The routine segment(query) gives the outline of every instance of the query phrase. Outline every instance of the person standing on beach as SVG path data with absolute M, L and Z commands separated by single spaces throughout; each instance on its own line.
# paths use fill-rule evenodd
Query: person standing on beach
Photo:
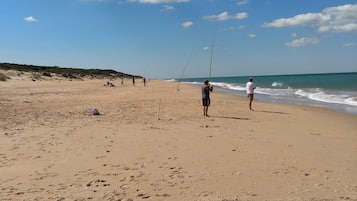
M 249 109 L 253 111 L 255 111 L 252 108 L 252 104 L 254 97 L 254 91 L 256 88 L 255 84 L 253 82 L 253 78 L 251 77 L 249 77 L 248 82 L 246 84 L 246 88 L 247 96 L 249 99 Z
M 207 80 L 205 81 L 204 82 L 204 86 L 203 84 L 201 90 L 202 94 L 202 98 L 203 108 L 204 116 L 209 117 L 208 112 L 208 108 L 210 105 L 210 92 L 214 91 L 213 90 L 213 87 L 209 85 L 209 81 Z

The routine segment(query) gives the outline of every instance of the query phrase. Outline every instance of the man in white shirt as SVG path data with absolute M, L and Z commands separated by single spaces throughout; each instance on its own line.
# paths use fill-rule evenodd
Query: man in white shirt
M 253 78 L 251 77 L 249 77 L 247 84 L 246 82 L 246 87 L 247 95 L 249 99 L 249 109 L 253 111 L 255 111 L 252 108 L 252 104 L 254 97 L 254 91 L 256 88 L 255 84 L 253 82 Z

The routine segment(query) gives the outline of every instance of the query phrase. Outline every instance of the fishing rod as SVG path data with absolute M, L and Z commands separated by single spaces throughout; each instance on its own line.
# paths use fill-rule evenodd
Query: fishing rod
M 173 98 L 173 102 L 175 102 L 176 98 L 176 95 L 180 89 L 179 88 L 180 83 L 181 85 L 181 81 L 184 75 L 184 73 L 189 63 L 189 62 L 191 59 L 193 52 L 193 47 L 191 51 L 191 52 L 188 57 L 186 61 L 180 76 L 178 82 L 176 89 L 176 91 Z M 162 112 L 163 108 L 163 105 L 161 99 L 159 99 L 158 106 L 157 116 L 157 120 L 161 120 L 160 116 Z
M 177 87 L 177 91 L 179 91 L 179 86 L 184 75 L 184 73 L 189 63 L 189 62 L 191 59 L 193 53 L 193 49 L 192 48 L 191 52 L 188 57 L 185 64 L 180 76 L 178 82 L 179 80 Z
M 215 34 L 213 34 L 211 48 L 211 55 L 210 59 L 209 74 L 209 79 L 208 80 L 212 79 L 211 78 L 212 67 L 213 55 L 214 46 L 215 38 Z

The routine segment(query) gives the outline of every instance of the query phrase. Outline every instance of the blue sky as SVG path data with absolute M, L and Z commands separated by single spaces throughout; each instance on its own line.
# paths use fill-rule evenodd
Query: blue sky
M 0 62 L 79 68 L 113 69 L 121 72 L 155 78 L 203 77 L 209 76 L 211 51 L 213 47 L 213 57 L 211 71 L 212 76 L 241 76 L 312 73 L 349 72 L 357 72 L 357 0 L 199 0 L 0 0 Z

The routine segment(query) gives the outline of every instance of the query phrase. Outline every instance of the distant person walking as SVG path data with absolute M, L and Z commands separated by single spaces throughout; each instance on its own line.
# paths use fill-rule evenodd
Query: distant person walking
M 204 86 L 203 84 L 201 90 L 202 94 L 202 98 L 203 108 L 204 116 L 209 117 L 208 112 L 208 108 L 210 105 L 210 92 L 214 91 L 213 90 L 213 86 L 211 86 L 209 85 L 209 81 L 207 80 L 205 81 L 204 82 Z
M 135 85 L 135 77 L 132 77 L 132 81 L 134 87 Z
M 246 88 L 247 96 L 249 99 L 249 109 L 253 111 L 255 111 L 252 108 L 252 104 L 254 97 L 254 91 L 256 88 L 255 84 L 253 82 L 253 78 L 251 77 L 249 77 L 248 82 L 246 84 Z

